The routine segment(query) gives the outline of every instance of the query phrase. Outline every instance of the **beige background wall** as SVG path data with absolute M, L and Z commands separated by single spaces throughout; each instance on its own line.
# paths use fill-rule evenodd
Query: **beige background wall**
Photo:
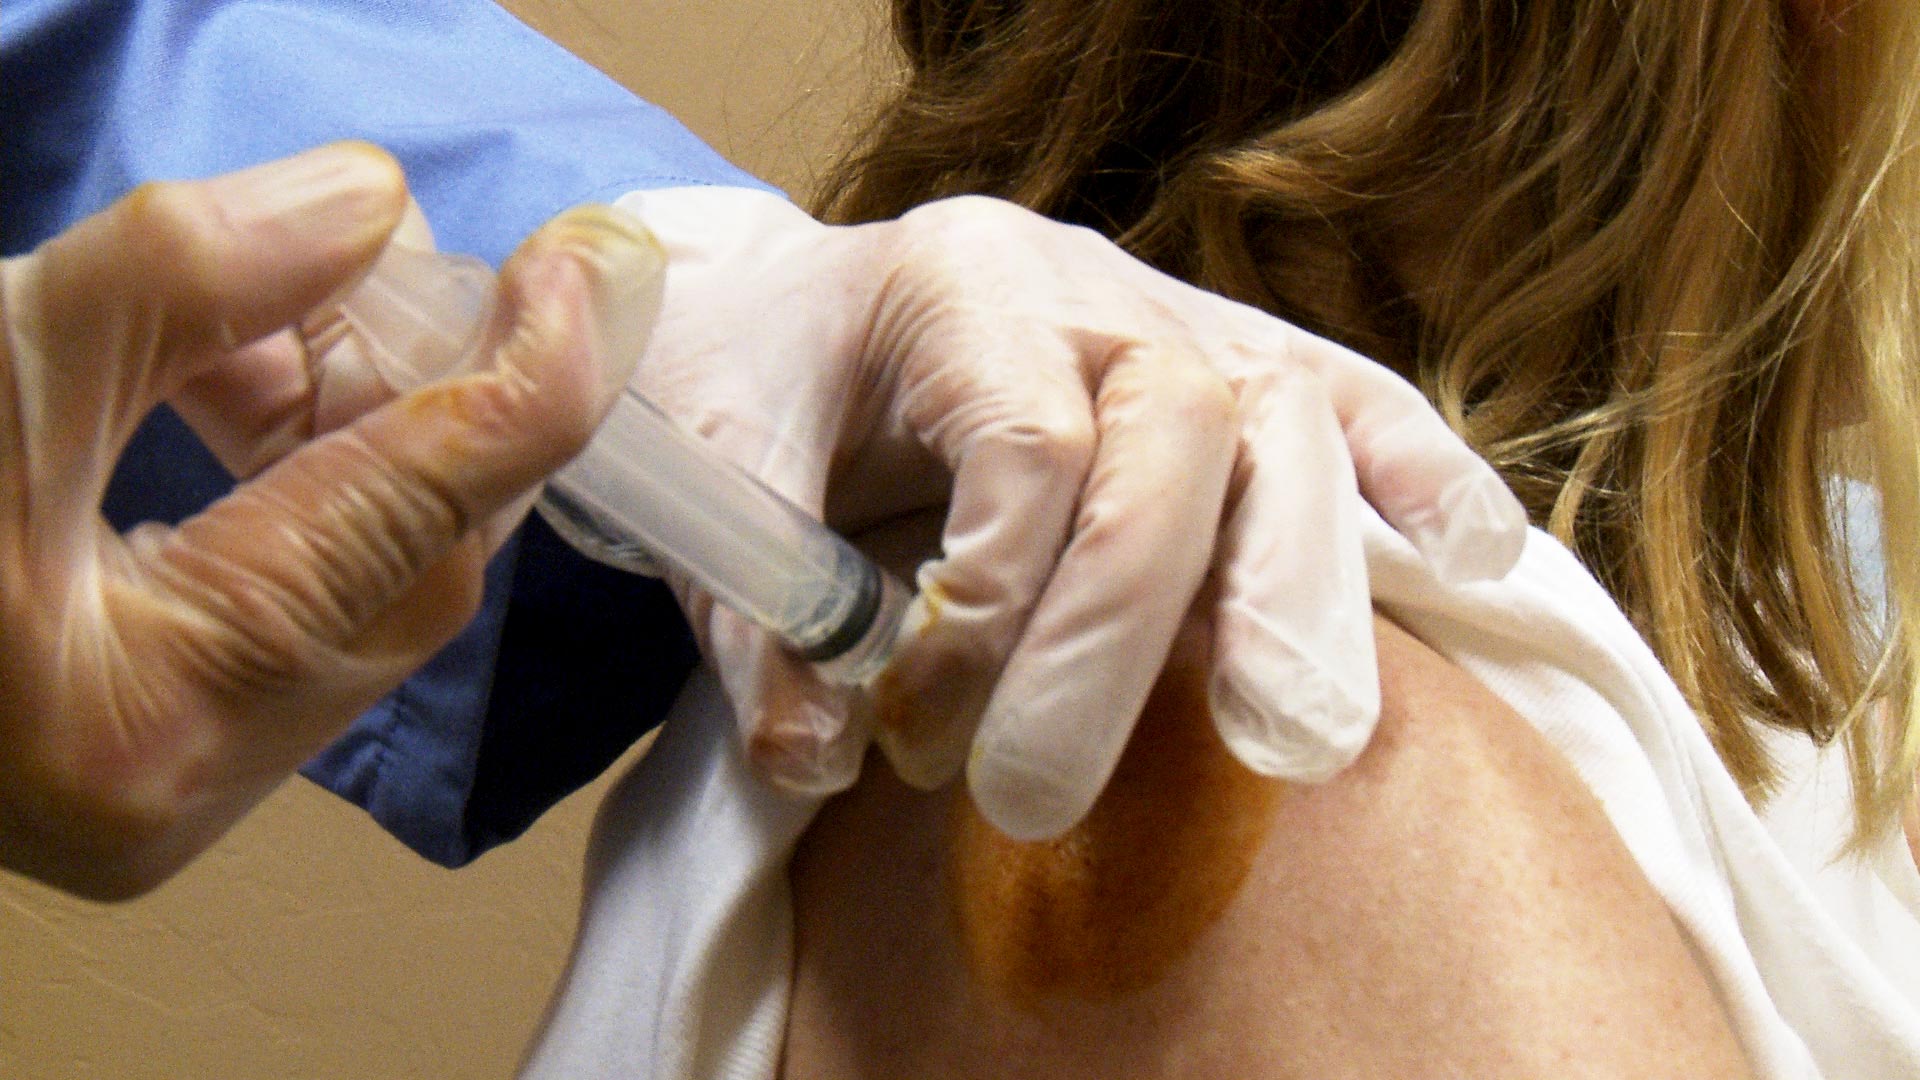
M 9 1080 L 343 1080 L 347 1078 L 501 1078 L 510 1076 L 564 960 L 576 917 L 581 847 L 600 788 L 588 789 L 552 813 L 528 836 L 459 872 L 444 872 L 413 857 L 354 810 L 296 779 L 184 875 L 135 905 L 104 907 L 71 901 L 22 880 L 0 876 L 0 1077 Z M 523 19 L 679 116 L 705 138 L 756 173 L 801 194 L 841 135 L 842 118 L 875 73 L 878 14 L 873 0 L 506 0 Z

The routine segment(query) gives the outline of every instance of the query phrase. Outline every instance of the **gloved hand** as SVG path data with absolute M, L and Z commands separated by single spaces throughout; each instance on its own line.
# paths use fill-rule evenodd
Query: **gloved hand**
M 149 185 L 25 256 L 0 262 L 0 537 L 0 864 L 100 898 L 146 889 L 185 862 L 456 633 L 478 606 L 484 561 L 503 537 L 513 505 L 580 448 L 626 378 L 648 326 L 631 298 L 657 277 L 660 250 L 625 219 L 595 209 L 568 213 L 531 238 L 509 263 L 484 369 L 358 415 L 355 389 L 329 373 L 325 345 L 289 328 L 368 266 L 407 211 L 405 185 L 395 162 L 371 146 L 343 144 L 206 182 Z M 98 513 L 109 472 L 139 420 L 160 401 L 172 402 L 243 482 L 232 494 L 175 528 L 147 524 L 119 536 Z
M 870 724 L 903 778 L 934 786 L 965 763 L 981 812 L 1016 838 L 1057 835 L 1084 815 L 1113 769 L 1178 627 L 1208 574 L 1217 575 L 1211 701 L 1219 731 L 1238 758 L 1261 773 L 1306 780 L 1328 777 L 1357 756 L 1375 725 L 1379 703 L 1356 489 L 1451 579 L 1500 576 L 1518 556 L 1526 524 L 1519 504 L 1405 381 L 1341 347 L 1148 269 L 1097 236 L 982 197 L 940 201 L 888 223 L 830 229 L 777 198 L 745 191 L 678 189 L 631 194 L 616 204 L 641 218 L 670 252 L 663 314 L 632 385 L 727 456 L 845 532 L 949 504 L 939 558 L 920 567 L 906 644 L 873 689 L 871 715 L 748 623 L 683 588 L 683 599 L 734 703 L 753 759 L 800 791 L 835 791 L 856 776 Z

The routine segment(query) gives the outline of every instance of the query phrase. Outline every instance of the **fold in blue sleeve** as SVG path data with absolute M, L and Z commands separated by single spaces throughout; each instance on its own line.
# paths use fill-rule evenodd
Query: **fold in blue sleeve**
M 484 0 L 170 2 L 6 0 L 0 20 L 0 253 L 21 253 L 148 179 L 198 177 L 229 171 L 344 137 L 371 140 L 396 154 L 444 249 L 474 253 L 497 265 L 527 233 L 568 206 L 642 188 L 702 184 L 762 186 L 721 159 L 675 122 Z M 458 865 L 520 832 L 557 799 L 589 780 L 662 715 L 694 659 L 689 633 L 659 583 L 607 571 L 575 554 L 533 520 L 490 567 L 482 614 L 458 639 L 303 771 L 366 810 L 420 855 Z M 163 408 L 139 431 L 108 494 L 107 516 L 122 527 L 140 520 L 177 521 L 226 491 L 231 482 L 177 418 Z

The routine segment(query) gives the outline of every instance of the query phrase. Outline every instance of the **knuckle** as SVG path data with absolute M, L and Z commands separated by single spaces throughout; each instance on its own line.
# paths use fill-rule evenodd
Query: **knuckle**
M 262 524 L 249 532 L 256 544 L 277 554 L 273 559 L 228 551 L 231 541 L 206 536 L 191 522 L 176 533 L 165 556 L 174 588 L 222 629 L 209 637 L 195 661 L 215 682 L 250 691 L 277 693 L 297 688 L 330 662 L 432 563 L 464 528 L 468 517 L 450 489 L 427 476 L 404 475 L 354 433 L 349 433 L 288 464 L 302 474 L 273 490 L 249 486 L 235 493 L 232 510 Z
M 446 385 L 444 400 L 461 428 L 483 439 L 498 439 L 511 437 L 524 428 L 528 420 L 527 412 L 538 403 L 538 391 L 532 379 L 518 366 L 506 363 L 496 372 Z M 569 435 L 577 425 L 566 425 L 551 432 L 557 438 Z M 564 422 L 566 416 L 558 415 L 551 419 Z
M 1285 364 L 1270 364 L 1229 376 L 1228 381 L 1232 392 L 1244 409 L 1250 402 L 1261 406 L 1253 411 L 1260 415 L 1270 413 L 1282 403 L 1332 409 L 1332 399 L 1323 382 L 1315 373 Z
M 1077 475 L 1085 472 L 1093 459 L 1098 443 L 1097 428 L 1092 417 L 1077 410 L 1053 410 L 1005 427 L 1000 437 L 1014 451 L 1048 473 Z
M 100 838 L 102 843 L 134 849 L 166 831 L 171 817 L 165 806 L 135 794 L 146 787 L 136 773 L 143 763 L 137 760 L 114 761 L 110 754 L 94 752 L 87 767 L 63 771 L 53 789 L 64 813 L 86 834 Z
M 562 305 L 531 303 L 523 305 L 509 339 L 500 346 L 491 377 L 465 382 L 473 397 L 467 406 L 471 420 L 499 437 L 520 441 L 537 433 L 540 442 L 553 444 L 554 464 L 579 451 L 593 434 L 603 411 L 595 381 L 592 337 L 579 312 Z
M 208 273 L 217 262 L 223 238 L 231 233 L 231 226 L 220 204 L 194 183 L 178 181 L 150 181 L 135 189 L 124 201 L 126 241 L 171 275 L 186 274 L 190 279 Z
M 341 441 L 341 451 L 355 459 L 336 474 L 355 477 L 339 497 L 319 502 L 320 515 L 311 547 L 325 593 L 349 605 L 362 596 L 374 603 L 384 602 L 471 526 L 473 514 L 453 482 L 429 469 L 404 469 L 355 432 Z
M 530 480 L 568 461 L 583 450 L 595 432 L 599 414 L 586 387 L 536 378 L 517 365 L 505 364 L 495 373 L 449 386 L 448 403 L 464 437 L 479 446 L 511 448 L 521 464 L 509 481 Z
M 303 531 L 282 526 L 297 539 L 292 554 L 268 568 L 256 568 L 231 559 L 178 557 L 180 572 L 175 583 L 179 591 L 212 619 L 219 630 L 181 645 L 187 664 L 212 683 L 243 693 L 265 692 L 272 694 L 297 687 L 306 678 L 314 659 L 314 644 L 325 605 L 310 588 L 301 588 L 300 572 L 312 573 L 317 554 L 325 549 Z
M 79 799 L 77 820 L 90 840 L 91 853 L 97 865 L 113 869 L 113 878 L 131 877 L 132 868 L 143 862 L 145 853 L 163 844 L 166 838 L 175 831 L 182 815 L 180 808 L 151 799 L 139 799 L 122 790 L 106 791 L 96 783 L 74 794 Z
M 136 230 L 136 238 L 156 243 L 172 238 L 197 217 L 193 187 L 189 182 L 156 180 L 141 183 L 127 195 L 122 204 L 123 212 L 130 227 Z
M 1153 395 L 1162 401 L 1165 408 L 1191 420 L 1201 428 L 1228 427 L 1235 416 L 1237 400 L 1234 387 L 1225 376 L 1204 362 L 1176 362 L 1162 365 Z
M 1029 246 L 1037 228 L 1068 228 L 1044 219 L 1021 207 L 993 197 L 973 194 L 951 197 L 927 203 L 910 210 L 898 220 L 916 259 L 961 267 L 980 265 L 955 254 L 966 252 L 995 254 L 997 263 L 1007 259 L 1007 245 Z
M 979 194 L 963 194 L 925 203 L 907 212 L 899 219 L 913 237 L 938 251 L 958 244 L 968 248 L 990 247 L 1005 257 L 1004 245 L 1013 244 L 1032 249 L 1054 245 L 1069 250 L 1077 246 L 1088 252 L 1119 252 L 1112 242 L 1093 228 L 1053 220 L 1005 199 Z
M 125 729 L 111 717 L 98 715 L 64 717 L 68 730 L 84 737 L 40 755 L 21 753 L 12 774 L 24 782 L 12 793 L 0 796 L 0 817 L 11 818 L 19 845 L 9 862 L 21 869 L 94 900 L 120 900 L 139 895 L 156 885 L 160 877 L 151 871 L 154 853 L 163 847 L 182 821 L 182 806 L 160 774 L 177 763 L 157 764 L 120 735 Z
M 958 227 L 965 228 L 977 223 L 1006 221 L 1017 208 L 1001 200 L 979 194 L 965 194 L 932 201 L 909 210 L 901 219 L 924 229 L 935 230 Z
M 211 342 L 228 348 L 237 344 L 221 325 L 220 297 L 223 272 L 234 255 L 236 229 L 224 207 L 198 184 L 180 181 L 150 181 L 135 189 L 123 202 L 119 241 L 129 256 L 121 265 L 142 276 L 137 282 L 143 289 L 155 284 L 143 276 L 158 268 L 164 274 L 165 307 L 160 346 L 185 351 Z

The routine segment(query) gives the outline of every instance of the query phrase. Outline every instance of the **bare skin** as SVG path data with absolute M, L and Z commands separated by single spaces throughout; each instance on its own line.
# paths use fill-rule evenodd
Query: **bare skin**
M 823 812 L 803 839 L 794 864 L 797 968 L 782 1076 L 790 1080 L 1177 1077 L 1745 1077 L 1751 1074 L 1712 989 L 1671 919 L 1577 776 L 1533 729 L 1479 684 L 1390 623 L 1377 619 L 1384 706 L 1380 731 L 1356 766 L 1325 786 L 1291 786 L 1250 776 L 1227 756 L 1198 705 L 1206 642 L 1195 632 L 1182 641 L 1114 783 L 1088 823 L 1051 845 L 1017 845 L 991 832 L 955 789 L 919 794 L 877 767 Z

